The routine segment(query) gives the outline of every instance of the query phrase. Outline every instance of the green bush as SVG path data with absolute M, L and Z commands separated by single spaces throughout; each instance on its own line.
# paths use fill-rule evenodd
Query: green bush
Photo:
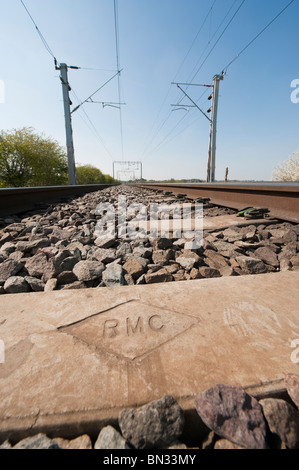
M 62 147 L 54 140 L 37 135 L 32 128 L 22 128 L 0 133 L 0 187 L 21 187 L 40 186 L 63 185 L 68 183 L 68 166 L 66 153 Z

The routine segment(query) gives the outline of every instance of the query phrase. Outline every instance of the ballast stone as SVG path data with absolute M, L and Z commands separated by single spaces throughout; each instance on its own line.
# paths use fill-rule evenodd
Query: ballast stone
M 101 277 L 103 272 L 105 269 L 105 267 L 103 263 L 97 261 L 93 261 L 83 260 L 84 261 L 80 261 L 74 266 L 73 271 L 79 281 L 89 281 L 94 280 Z
M 218 435 L 236 444 L 249 449 L 268 449 L 267 436 L 267 427 L 261 406 L 257 400 L 245 392 L 241 387 L 235 387 L 222 384 L 218 384 L 213 387 L 199 394 L 195 399 L 195 405 L 197 412 L 205 424 Z
M 103 428 L 99 434 L 97 439 L 94 445 L 94 449 L 130 449 L 126 441 L 118 431 L 109 425 Z
M 282 399 L 268 398 L 259 401 L 262 406 L 264 415 L 272 433 L 278 435 L 283 443 L 285 444 L 288 449 L 296 449 L 299 445 L 299 412 L 291 405 Z
M 166 395 L 161 399 L 150 403 L 135 409 L 131 408 L 122 410 L 119 416 L 119 425 L 124 438 L 137 449 L 144 449 L 159 448 L 170 445 L 182 435 L 184 424 L 184 415 L 183 411 L 173 397 Z
M 29 285 L 23 277 L 19 276 L 13 276 L 9 278 L 8 278 L 5 283 L 4 285 L 4 289 L 6 293 L 23 293 L 28 292 L 30 291 L 30 287 Z
M 102 275 L 102 279 L 106 286 L 109 287 L 117 286 L 125 284 L 123 267 L 116 263 L 112 263 L 108 265 L 107 265 L 105 270 L 103 271 Z
M 60 449 L 60 448 L 56 441 L 52 439 L 51 439 L 44 434 L 40 433 L 36 435 L 31 437 L 26 438 L 20 441 L 14 446 L 13 445 L 13 449 Z

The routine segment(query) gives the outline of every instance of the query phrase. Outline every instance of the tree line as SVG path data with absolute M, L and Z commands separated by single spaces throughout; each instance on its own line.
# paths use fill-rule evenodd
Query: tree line
M 15 187 L 30 187 L 45 186 L 68 185 L 68 164 L 66 152 L 56 141 L 43 135 L 39 135 L 31 128 L 23 128 L 10 131 L 0 131 L 0 187 L 4 188 Z M 97 168 L 91 165 L 77 165 L 76 172 L 77 184 L 111 184 L 113 180 L 112 176 L 104 174 Z
M 45 186 L 68 185 L 68 164 L 66 152 L 56 141 L 43 135 L 39 135 L 31 128 L 23 128 L 10 131 L 0 131 L 0 187 L 4 188 L 15 187 L 28 187 Z M 284 162 L 277 166 L 273 172 L 272 177 L 272 181 L 293 182 L 299 182 L 299 152 L 296 152 Z M 91 165 L 76 165 L 76 172 L 77 184 L 109 184 L 113 183 L 113 177 L 102 173 L 101 170 Z M 187 182 L 186 180 L 176 180 L 172 179 L 163 182 Z M 188 182 L 201 182 L 202 180 L 193 179 Z M 143 179 L 142 182 L 149 182 L 154 180 L 148 180 Z

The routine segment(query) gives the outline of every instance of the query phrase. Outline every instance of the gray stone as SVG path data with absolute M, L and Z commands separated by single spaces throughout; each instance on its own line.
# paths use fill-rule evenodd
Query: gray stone
M 238 228 L 228 228 L 223 231 L 223 237 L 224 241 L 231 242 L 244 240 L 245 236 L 244 234 L 240 232 Z
M 10 233 L 5 233 L 1 236 L 0 241 L 0 246 L 1 246 L 7 242 L 10 242 L 13 238 L 12 234 Z
M 199 267 L 198 269 L 200 276 L 204 277 L 205 278 L 216 278 L 221 277 L 220 271 L 217 269 L 212 268 L 203 266 L 204 267 Z
M 95 245 L 101 248 L 109 248 L 113 246 L 116 240 L 116 238 L 109 235 L 105 236 L 101 236 L 95 239 Z
M 142 264 L 135 258 L 131 258 L 123 265 L 123 269 L 129 274 L 131 275 L 134 280 L 136 280 L 143 274 L 145 270 Z
M 48 246 L 50 247 L 39 248 L 37 249 L 36 254 L 42 253 L 46 254 L 48 260 L 49 259 L 55 257 L 58 253 L 58 248 L 56 247 Z
M 13 276 L 19 272 L 23 267 L 23 263 L 17 261 L 12 259 L 9 259 L 0 264 L 0 279 L 6 281 L 9 277 Z
M 244 273 L 249 274 L 258 274 L 267 272 L 267 268 L 263 261 L 259 260 L 259 259 L 247 256 L 237 256 L 236 259 Z
M 23 439 L 13 446 L 13 449 L 59 449 L 59 446 L 55 440 L 48 438 L 45 434 L 41 433 L 37 434 L 37 435 Z
M 174 259 L 174 251 L 170 249 L 166 250 L 157 250 L 153 252 L 152 259 L 154 264 L 158 264 L 162 266 L 166 264 L 168 264 L 169 260 Z
M 120 247 L 116 250 L 116 257 L 120 257 L 123 258 L 127 255 L 132 253 L 132 249 L 131 245 L 127 242 L 123 243 L 122 243 Z
M 67 245 L 67 249 L 76 256 L 79 260 L 84 259 L 82 260 L 86 259 L 86 258 L 88 251 L 87 247 L 80 242 L 78 241 L 73 241 Z
M 90 437 L 86 434 L 85 434 L 71 440 L 69 440 L 61 438 L 55 438 L 55 440 L 58 445 L 60 449 L 67 449 L 72 450 L 77 449 L 81 450 L 88 449 L 92 449 L 92 443 Z
M 48 280 L 52 278 L 56 275 L 57 269 L 54 258 L 50 258 L 52 259 L 49 259 L 44 269 L 42 277 L 42 281 L 46 283 L 47 283 Z
M 157 238 L 153 240 L 152 243 L 154 250 L 165 250 L 172 247 L 173 243 L 173 242 L 171 239 L 167 238 Z
M 81 260 L 83 261 L 80 261 L 74 266 L 73 271 L 79 281 L 89 281 L 101 278 L 102 274 L 105 269 L 105 265 L 101 262 L 95 261 Z
M 268 447 L 267 440 L 267 428 L 261 406 L 256 399 L 252 397 L 241 388 L 220 384 L 217 385 L 199 394 L 195 399 L 195 406 L 198 413 L 201 418 L 208 427 L 221 437 L 225 438 L 240 446 L 250 449 L 264 449 Z
M 93 252 L 93 256 L 99 261 L 105 264 L 108 264 L 112 262 L 116 259 L 115 252 L 115 251 L 111 249 L 99 248 Z
M 9 278 L 8 278 L 5 283 L 4 285 L 4 289 L 6 293 L 23 293 L 28 292 L 30 291 L 30 287 L 29 285 L 23 277 L 19 276 L 13 276 Z
M 186 269 L 191 270 L 194 266 L 199 260 L 200 259 L 199 256 L 194 253 L 191 254 L 196 256 L 186 255 L 183 254 L 183 255 L 176 258 L 176 262 L 181 266 Z
M 52 278 L 48 280 L 45 284 L 44 291 L 47 292 L 55 290 L 55 289 L 57 285 L 57 280 L 56 278 Z
M 40 253 L 33 256 L 26 261 L 25 266 L 30 276 L 40 278 L 42 277 L 48 263 L 47 255 L 44 253 Z
M 77 257 L 75 256 L 69 256 L 62 260 L 62 261 L 59 267 L 56 272 L 57 272 L 57 274 L 61 273 L 65 271 L 72 271 L 74 267 L 79 261 Z
M 16 248 L 14 243 L 8 242 L 5 242 L 1 248 L 1 254 L 4 255 L 8 256 L 10 254 L 14 252 Z
M 123 267 L 116 263 L 112 263 L 108 265 L 107 265 L 105 270 L 103 271 L 102 275 L 102 279 L 105 284 L 107 287 L 111 287 L 119 285 L 123 285 L 125 284 L 124 273 Z
M 35 249 L 46 247 L 50 245 L 50 240 L 47 238 L 42 238 L 37 240 L 29 241 L 19 241 L 16 245 L 16 249 L 25 253 Z
M 134 254 L 134 260 L 135 258 L 144 269 L 145 271 L 150 263 L 150 260 L 147 258 L 142 257 L 138 256 L 135 256 Z
M 141 246 L 139 246 L 135 248 L 134 247 L 133 254 L 135 256 L 146 258 L 151 258 L 153 252 L 153 248 L 149 247 Z
M 34 292 L 44 291 L 45 285 L 43 281 L 35 277 L 29 276 L 25 276 L 24 278 Z
M 265 263 L 274 267 L 279 267 L 279 261 L 277 256 L 271 248 L 269 247 L 263 246 L 265 247 L 260 247 L 255 250 L 254 255 Z
M 220 270 L 218 269 L 224 268 L 228 266 L 228 263 L 226 259 L 220 254 L 212 250 L 206 250 L 204 251 L 205 263 L 212 268 L 216 269 Z
M 146 274 L 144 275 L 145 283 L 148 284 L 164 282 L 169 282 L 173 280 L 173 275 L 169 273 L 166 269 L 159 269 L 161 270 L 155 272 Z
M 166 396 L 136 409 L 124 409 L 119 416 L 119 424 L 123 437 L 137 449 L 144 449 L 159 448 L 170 445 L 182 435 L 184 424 L 184 415 L 182 410 L 172 396 Z
M 94 445 L 94 449 L 128 449 L 130 448 L 125 440 L 117 430 L 109 425 L 102 428 Z
M 12 446 L 8 440 L 4 441 L 0 446 L 0 449 L 12 449 Z
M 263 399 L 259 402 L 262 406 L 264 415 L 269 426 L 271 432 L 279 436 L 281 440 L 285 443 L 286 447 L 290 449 L 296 449 L 299 445 L 299 412 L 295 408 L 285 401 L 281 399 L 267 398 L 268 399 Z
M 57 283 L 61 285 L 70 284 L 79 280 L 77 278 L 73 271 L 63 271 L 57 275 Z
M 216 241 L 215 243 L 214 241 L 214 246 L 222 256 L 229 258 L 235 258 L 240 255 L 240 252 L 242 255 L 242 249 L 237 246 L 233 244 L 223 241 Z

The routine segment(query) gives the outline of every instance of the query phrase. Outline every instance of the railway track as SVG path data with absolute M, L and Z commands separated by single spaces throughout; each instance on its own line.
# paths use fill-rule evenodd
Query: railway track
M 213 204 L 233 208 L 239 210 L 247 206 L 262 207 L 267 207 L 270 211 L 271 216 L 279 219 L 291 221 L 299 223 L 299 184 L 291 184 L 287 185 L 283 184 L 232 184 L 226 183 L 224 184 L 148 184 L 139 185 L 139 187 L 169 191 L 175 194 L 184 193 L 188 198 L 195 199 L 199 197 L 209 198 Z
M 100 430 L 111 424 L 117 430 L 119 413 L 125 408 L 137 408 L 167 395 L 173 396 L 183 411 L 185 424 L 182 440 L 188 446 L 201 448 L 209 430 L 195 410 L 194 397 L 217 384 L 240 387 L 257 400 L 268 398 L 282 399 L 290 402 L 289 385 L 298 371 L 296 347 L 299 334 L 298 290 L 299 266 L 298 190 L 296 186 L 278 187 L 205 185 L 125 185 L 104 187 L 28 188 L 1 192 L 0 237 L 0 435 L 0 442 L 9 441 L 13 445 L 25 437 L 43 433 L 52 438 L 74 439 L 83 434 L 91 436 L 94 445 Z M 195 249 L 185 235 L 153 238 L 148 235 L 141 239 L 116 235 L 99 240 L 95 230 L 104 213 L 97 208 L 101 204 L 116 215 L 120 196 L 126 196 L 126 218 L 131 221 L 130 205 L 143 202 L 147 210 L 154 204 L 189 203 L 198 199 L 203 201 L 203 243 Z M 257 219 L 239 218 L 237 212 L 246 206 L 267 207 L 270 212 Z
M 42 203 L 48 203 L 60 201 L 71 197 L 75 198 L 88 193 L 104 189 L 111 185 L 75 185 L 73 186 L 55 186 L 19 188 L 0 188 L 0 217 L 36 209 L 40 208 Z
M 225 184 L 143 184 L 135 185 L 138 187 L 168 191 L 174 194 L 184 193 L 188 198 L 193 199 L 200 197 L 209 198 L 213 204 L 228 207 L 239 210 L 246 206 L 265 206 L 269 209 L 272 216 L 279 219 L 299 223 L 299 185 L 271 184 Z M 101 190 L 111 185 L 80 185 L 78 186 L 42 187 L 38 188 L 18 188 L 0 189 L 0 217 L 14 213 L 24 212 L 35 207 L 41 203 L 53 202 L 58 201 L 64 198 L 75 197 L 91 192 Z

